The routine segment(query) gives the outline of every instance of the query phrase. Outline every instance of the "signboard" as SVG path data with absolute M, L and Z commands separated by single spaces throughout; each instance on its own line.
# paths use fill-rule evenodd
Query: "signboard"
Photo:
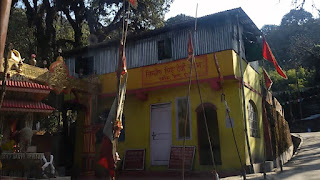
M 177 170 L 183 169 L 182 168 L 182 164 L 183 158 L 182 160 L 183 154 L 183 146 L 172 146 L 171 149 L 169 163 L 168 169 Z M 187 170 L 192 170 L 193 163 L 195 151 L 195 146 L 185 146 L 185 164 L 184 168 Z
M 134 149 L 130 150 L 126 150 L 124 158 L 123 166 L 123 170 L 143 170 L 144 168 L 145 154 L 145 150 L 143 149 Z
M 142 85 L 143 87 L 155 85 L 159 85 L 168 84 L 186 81 L 188 80 L 190 72 L 190 62 L 185 59 L 181 60 L 179 60 L 161 64 L 143 67 L 142 70 Z M 208 75 L 207 55 L 197 56 L 196 59 L 197 68 L 198 76 L 200 77 Z M 195 79 L 195 73 L 193 68 L 193 79 Z

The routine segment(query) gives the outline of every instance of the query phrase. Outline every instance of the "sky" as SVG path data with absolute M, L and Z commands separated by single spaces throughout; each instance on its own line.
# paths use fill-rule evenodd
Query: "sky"
M 272 24 L 279 25 L 283 16 L 289 12 L 294 7 L 291 2 L 293 0 L 173 0 L 175 1 L 171 4 L 170 11 L 165 15 L 165 19 L 175 16 L 179 14 L 185 14 L 189 16 L 195 17 L 196 11 L 196 5 L 198 2 L 198 11 L 197 16 L 200 17 L 218 12 L 224 11 L 230 9 L 241 7 L 247 14 L 257 26 L 260 29 L 263 25 L 268 24 Z M 318 17 L 317 12 L 313 7 L 312 9 L 312 4 L 315 4 L 317 8 L 320 8 L 320 0 L 306 0 L 306 3 L 304 7 L 307 11 L 311 12 L 314 16 Z

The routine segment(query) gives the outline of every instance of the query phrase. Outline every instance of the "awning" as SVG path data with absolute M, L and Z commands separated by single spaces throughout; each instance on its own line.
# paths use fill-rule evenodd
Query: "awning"
M 46 93 L 46 94 L 50 93 L 51 88 L 49 86 L 43 85 L 37 83 L 31 82 L 21 81 L 7 80 L 6 82 L 6 86 L 8 91 L 28 92 L 35 93 Z M 2 86 L 2 81 L 0 81 L 0 86 Z
M 4 100 L 3 104 L 0 110 L 1 111 L 20 112 L 32 112 L 47 113 L 51 113 L 54 109 L 54 108 L 41 102 L 35 102 L 29 101 L 31 102 L 25 101 L 8 100 Z

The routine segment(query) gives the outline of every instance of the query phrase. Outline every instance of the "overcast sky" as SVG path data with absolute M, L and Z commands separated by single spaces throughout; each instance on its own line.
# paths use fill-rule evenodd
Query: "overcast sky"
M 166 19 L 170 18 L 182 13 L 194 17 L 196 13 L 196 5 L 198 2 L 198 17 L 199 17 L 218 12 L 239 7 L 242 7 L 243 9 L 253 21 L 257 26 L 259 28 L 266 24 L 274 24 L 279 25 L 283 16 L 289 12 L 294 7 L 291 3 L 292 0 L 174 0 L 170 8 L 170 10 L 166 15 Z M 317 12 L 313 7 L 312 9 L 312 4 L 315 4 L 317 8 L 320 8 L 320 0 L 306 0 L 305 9 L 317 16 Z

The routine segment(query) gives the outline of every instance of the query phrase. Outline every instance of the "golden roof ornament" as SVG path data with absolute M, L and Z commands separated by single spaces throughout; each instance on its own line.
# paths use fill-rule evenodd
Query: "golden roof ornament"
M 69 93 L 72 89 L 79 90 L 84 92 L 97 93 L 100 91 L 100 80 L 98 76 L 94 75 L 88 79 L 82 79 L 71 77 L 69 74 L 69 70 L 64 61 L 63 57 L 59 54 L 55 62 L 50 65 L 49 69 L 37 67 L 29 64 L 24 64 L 20 54 L 17 50 L 11 50 L 8 55 L 8 72 L 11 77 L 16 76 L 23 77 L 26 79 L 30 79 L 30 81 L 35 81 L 49 86 L 53 88 L 57 94 L 62 93 L 60 92 Z M 46 66 L 45 60 L 42 65 Z

